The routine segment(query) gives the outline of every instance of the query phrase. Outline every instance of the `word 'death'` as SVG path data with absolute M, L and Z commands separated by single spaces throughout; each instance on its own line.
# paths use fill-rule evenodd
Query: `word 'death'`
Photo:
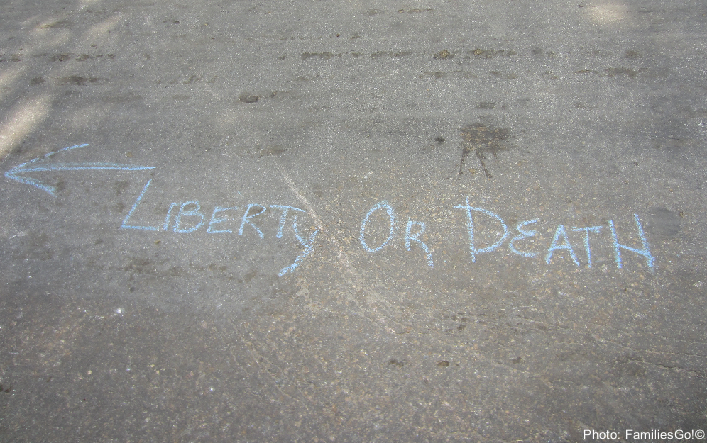
M 514 229 L 509 228 L 501 216 L 484 208 L 472 206 L 467 196 L 464 202 L 453 207 L 465 220 L 466 238 L 459 238 L 467 243 L 472 263 L 476 263 L 479 256 L 497 251 L 506 245 L 509 252 L 520 257 L 533 258 L 538 256 L 549 265 L 560 258 L 552 259 L 556 254 L 570 260 L 579 268 L 583 261 L 587 268 L 592 268 L 592 244 L 602 240 L 609 240 L 614 252 L 614 258 L 617 268 L 623 268 L 622 253 L 634 253 L 644 260 L 651 272 L 656 264 L 638 215 L 634 214 L 635 230 L 641 247 L 634 247 L 620 242 L 614 221 L 609 219 L 607 225 L 576 227 L 557 226 L 551 243 L 541 254 L 524 248 L 525 241 L 537 236 L 536 226 L 539 222 L 538 218 L 525 220 L 517 223 Z M 264 215 L 275 213 L 279 223 L 273 237 L 281 239 L 290 228 L 302 249 L 292 263 L 280 270 L 279 277 L 292 272 L 313 252 L 319 230 L 315 230 L 308 235 L 302 233 L 298 221 L 308 213 L 303 209 L 290 205 L 250 203 L 239 206 L 214 206 L 209 216 L 203 210 L 198 200 L 171 203 L 164 209 L 165 219 L 146 225 L 135 224 L 131 221 L 147 192 L 152 179 L 144 187 L 124 219 L 120 228 L 147 231 L 170 231 L 177 234 L 189 234 L 200 230 L 213 235 L 231 234 L 241 236 L 250 234 L 264 240 Z M 373 205 L 361 220 L 359 240 L 362 249 L 371 255 L 382 253 L 398 237 L 402 238 L 406 251 L 413 253 L 422 253 L 428 268 L 434 268 L 433 248 L 428 245 L 424 237 L 427 227 L 426 222 L 409 219 L 404 222 L 404 235 L 398 235 L 400 223 L 393 207 L 386 200 Z M 476 222 L 482 217 L 497 224 L 496 237 L 491 244 L 481 246 Z M 388 235 L 376 244 L 367 233 L 374 223 L 383 223 L 383 232 L 387 231 Z M 572 244 L 568 231 L 582 238 L 582 248 Z

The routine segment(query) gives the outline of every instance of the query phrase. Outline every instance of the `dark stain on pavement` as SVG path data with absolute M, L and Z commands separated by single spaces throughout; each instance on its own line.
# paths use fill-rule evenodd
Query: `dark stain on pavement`
M 443 315 L 443 320 L 447 323 L 452 323 L 451 328 L 449 325 L 445 325 L 444 333 L 456 333 L 464 331 L 466 329 L 470 314 L 462 312 L 457 313 Z
M 45 233 L 29 232 L 23 237 L 21 239 L 19 248 L 13 252 L 13 259 L 19 259 L 42 260 L 50 260 L 54 258 L 54 252 L 50 237 Z
M 288 150 L 278 145 L 274 145 L 272 146 L 267 146 L 259 150 L 258 158 L 266 157 L 271 156 L 281 156 Z
M 653 235 L 660 237 L 672 237 L 677 236 L 681 228 L 681 216 L 677 213 L 663 207 L 654 207 L 650 209 L 646 218 L 646 229 Z
M 323 60 L 328 60 L 331 58 L 336 56 L 341 57 L 341 54 L 336 54 L 329 52 L 304 52 L 300 55 L 302 60 L 306 60 L 310 58 L 317 58 Z
M 437 53 L 432 57 L 435 59 L 447 59 L 452 58 L 455 56 L 451 52 L 445 49 Z
M 477 58 L 487 59 L 499 57 L 509 57 L 517 55 L 517 52 L 512 50 L 505 50 L 483 49 L 477 48 L 472 51 L 467 51 L 467 59 L 472 57 Z
M 414 51 L 376 51 L 378 52 L 371 53 L 370 57 L 374 59 L 383 57 L 398 58 L 412 55 Z
M 508 72 L 495 71 L 491 71 L 490 74 L 496 78 L 505 79 L 514 79 L 518 78 L 518 75 L 514 73 Z
M 626 76 L 630 78 L 635 78 L 638 74 L 640 70 L 636 70 L 624 67 L 613 67 L 605 69 L 605 72 L 608 77 L 615 77 Z
M 250 282 L 258 273 L 256 270 L 252 270 L 250 271 L 244 275 L 243 279 L 246 283 L 250 283 Z
M 626 78 L 635 79 L 641 71 L 641 69 L 636 70 L 624 67 L 613 67 L 604 69 L 603 73 L 595 70 L 587 69 L 583 69 L 575 71 L 576 74 L 589 74 L 598 75 L 611 78 Z
M 393 365 L 395 366 L 402 367 L 408 363 L 404 360 L 398 360 L 394 358 L 392 360 L 391 358 L 388 362 L 389 365 Z
M 258 102 L 259 98 L 259 96 L 246 93 L 244 93 L 239 96 L 239 101 L 250 104 Z
M 59 81 L 60 84 L 64 84 L 80 86 L 84 86 L 90 83 L 93 84 L 98 83 L 101 79 L 94 77 L 87 77 L 79 76 L 73 75 L 75 76 L 71 76 L 60 78 Z
M 133 274 L 157 274 L 156 264 L 150 259 L 144 258 L 135 257 L 130 259 L 126 265 L 121 269 L 124 271 L 130 272 Z
M 120 196 L 129 186 L 130 184 L 127 180 L 122 180 L 117 182 L 114 185 L 116 196 Z
M 646 377 L 646 372 L 643 359 L 641 357 L 633 355 L 622 355 L 613 361 L 612 375 L 620 377 L 624 376 L 631 377 Z
M 461 142 L 462 151 L 459 168 L 459 175 L 464 174 L 465 163 L 469 154 L 473 152 L 476 156 L 487 178 L 493 177 L 488 168 L 486 162 L 489 158 L 489 154 L 496 158 L 499 152 L 504 151 L 508 149 L 507 141 L 510 137 L 510 128 L 500 128 L 477 123 L 465 127 L 461 129 L 462 144 Z

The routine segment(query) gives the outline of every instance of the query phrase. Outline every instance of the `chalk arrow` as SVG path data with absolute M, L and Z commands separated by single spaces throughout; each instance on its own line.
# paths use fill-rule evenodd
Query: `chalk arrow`
M 15 167 L 5 173 L 5 177 L 26 184 L 34 186 L 47 192 L 52 195 L 55 195 L 56 190 L 55 186 L 47 185 L 35 179 L 27 177 L 24 174 L 31 172 L 54 171 L 52 172 L 65 171 L 106 170 L 131 171 L 145 170 L 154 169 L 155 167 L 140 166 L 102 162 L 74 163 L 51 163 L 47 164 L 45 161 L 58 153 L 88 146 L 88 144 L 82 144 L 64 148 L 55 152 L 51 152 Z

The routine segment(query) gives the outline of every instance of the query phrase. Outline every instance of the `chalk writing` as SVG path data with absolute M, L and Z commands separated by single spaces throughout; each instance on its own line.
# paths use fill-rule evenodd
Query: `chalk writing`
M 210 220 L 207 229 L 207 233 L 232 233 L 231 229 L 214 229 L 213 225 L 231 220 L 229 217 L 217 217 L 217 214 L 228 211 L 235 211 L 239 209 L 239 207 L 223 207 L 215 206 Z
M 654 259 L 650 251 L 649 245 L 645 237 L 638 215 L 634 213 L 634 216 L 638 231 L 642 244 L 642 249 L 633 248 L 625 245 L 619 244 L 617 234 L 612 220 L 609 220 L 609 225 L 612 235 L 615 254 L 615 258 L 618 268 L 622 268 L 622 265 L 620 249 L 625 249 L 645 257 L 649 268 L 654 268 Z
M 394 237 L 395 233 L 395 222 L 396 218 L 394 210 L 387 201 L 381 201 L 372 207 L 368 212 L 362 221 L 359 239 L 362 246 L 368 253 L 375 253 L 387 246 Z M 381 209 L 385 209 L 388 215 L 389 221 L 389 234 L 385 241 L 375 248 L 371 248 L 367 243 L 365 239 L 365 232 L 372 214 Z M 408 220 L 406 227 L 405 240 L 404 238 L 406 250 L 411 251 L 411 242 L 416 242 L 422 248 L 425 253 L 427 261 L 429 267 L 434 267 L 432 256 L 428 246 L 418 237 L 425 232 L 425 225 L 423 222 Z M 412 228 L 416 226 L 418 229 L 413 235 Z
M 426 255 L 427 262 L 429 267 L 434 267 L 432 255 L 427 246 L 419 237 L 425 232 L 425 225 L 423 222 L 408 220 L 406 228 L 405 240 L 405 244 L 407 251 L 411 251 L 411 242 L 413 241 L 419 244 L 420 247 L 422 248 Z M 419 227 L 419 229 L 415 234 L 411 234 L 413 225 Z
M 243 236 L 244 228 L 247 225 L 251 226 L 256 232 L 261 239 L 264 238 L 264 234 L 262 232 L 251 220 L 253 218 L 265 212 L 267 208 L 264 206 L 257 204 L 249 204 L 245 212 L 244 212 L 239 230 L 239 235 Z M 252 208 L 260 208 L 260 210 L 253 211 Z
M 317 229 L 307 237 L 303 236 L 298 227 L 298 215 L 307 213 L 303 209 L 284 205 L 264 205 L 256 203 L 249 203 L 240 217 L 231 217 L 241 208 L 237 206 L 227 207 L 215 206 L 207 223 L 206 218 L 199 201 L 193 200 L 180 203 L 175 202 L 169 203 L 164 221 L 161 226 L 147 226 L 131 224 L 130 220 L 135 214 L 144 197 L 147 192 L 152 180 L 148 180 L 121 224 L 121 229 L 128 229 L 148 231 L 168 231 L 171 227 L 172 232 L 179 234 L 187 234 L 195 232 L 206 225 L 206 232 L 210 234 L 221 234 L 232 233 L 232 229 L 223 229 L 220 225 L 229 221 L 240 220 L 238 235 L 243 236 L 252 231 L 262 240 L 266 235 L 257 224 L 257 218 L 265 213 L 269 209 L 281 210 L 276 238 L 282 238 L 288 219 L 291 218 L 294 236 L 303 248 L 302 252 L 297 256 L 292 264 L 281 269 L 278 275 L 281 276 L 294 271 L 313 250 L 316 237 L 319 231 Z M 175 208 L 178 208 L 175 215 Z
M 577 266 L 581 266 L 579 262 L 570 243 L 565 230 L 564 225 L 559 225 L 557 228 L 550 247 L 548 249 L 547 254 L 545 260 L 547 264 L 550 264 L 553 253 L 557 250 L 568 250 L 571 258 Z M 562 238 L 562 243 L 557 243 L 561 236 Z
M 386 201 L 383 201 L 378 203 L 370 209 L 361 223 L 360 238 L 361 244 L 366 251 L 373 253 L 377 252 L 384 248 L 392 239 L 394 235 L 395 221 L 395 215 L 393 209 Z M 369 247 L 365 239 L 365 231 L 371 215 L 376 211 L 385 208 L 389 218 L 389 234 L 385 241 L 376 248 Z
M 289 266 L 284 268 L 280 271 L 278 275 L 281 276 L 285 275 L 286 273 L 294 271 L 296 267 L 300 264 L 303 259 L 305 258 L 312 252 L 314 244 L 315 238 L 319 231 L 315 230 L 310 236 L 308 240 L 306 241 L 302 238 L 298 232 L 296 217 L 293 223 L 293 228 L 296 237 L 302 246 L 304 246 L 304 250 L 301 254 L 297 256 L 294 262 Z
M 102 162 L 74 163 L 52 163 L 48 164 L 44 161 L 49 159 L 57 154 L 88 146 L 88 144 L 82 144 L 64 148 L 58 151 L 45 154 L 43 157 L 39 157 L 14 167 L 5 173 L 5 177 L 22 183 L 31 185 L 45 191 L 51 195 L 56 195 L 56 187 L 45 184 L 35 179 L 27 177 L 24 174 L 31 172 L 49 172 L 72 171 L 106 170 L 129 171 L 134 171 L 155 169 L 152 167 L 140 166 Z
M 531 252 L 525 252 L 517 250 L 514 245 L 514 241 L 518 241 L 535 236 L 537 232 L 534 230 L 525 230 L 524 227 L 530 224 L 535 224 L 539 221 L 537 219 L 530 220 L 524 221 L 518 224 L 516 228 L 520 235 L 514 237 L 509 243 L 509 247 L 512 252 L 521 256 L 529 258 L 535 257 L 537 253 Z
M 189 233 L 195 231 L 204 224 L 204 215 L 200 211 L 200 206 L 198 201 L 189 201 L 181 204 L 179 211 L 175 219 L 174 232 L 181 233 Z M 198 217 L 198 222 L 189 227 L 183 227 L 182 220 L 183 215 L 189 217 L 189 216 Z M 193 207 L 193 209 L 185 210 L 188 207 Z
M 276 237 L 281 239 L 283 235 L 283 230 L 286 223 L 287 217 L 290 210 L 298 211 L 303 213 L 307 212 L 303 210 L 295 207 L 290 206 L 276 205 L 272 205 L 269 207 L 282 210 L 282 212 L 279 223 L 278 231 Z
M 509 234 L 508 228 L 503 220 L 499 215 L 482 208 L 470 207 L 468 196 L 464 205 L 458 205 L 454 208 L 465 210 L 467 217 L 467 229 L 472 262 L 476 262 L 477 254 L 492 252 L 502 245 Z M 503 228 L 504 234 L 493 244 L 484 248 L 476 248 L 474 241 L 474 226 L 472 212 L 482 213 L 497 220 Z M 649 268 L 654 269 L 654 258 L 651 253 L 649 245 L 647 241 L 638 214 L 633 214 L 642 245 L 641 249 L 631 247 L 619 243 L 613 220 L 608 220 L 608 224 L 611 230 L 616 263 L 618 268 L 622 268 L 621 249 L 632 252 L 644 257 Z M 565 250 L 576 265 L 580 267 L 580 262 L 571 244 L 564 225 L 560 224 L 555 231 L 554 236 L 545 256 L 545 262 L 550 265 L 555 251 Z M 509 244 L 509 249 L 514 253 L 526 257 L 535 257 L 535 253 L 519 251 L 513 243 L 536 236 L 536 231 L 523 229 L 529 224 L 537 223 L 538 219 L 520 222 L 516 228 L 520 235 L 512 238 Z M 587 257 L 587 267 L 591 269 L 592 265 L 590 242 L 590 233 L 600 233 L 602 226 L 592 226 L 580 228 L 571 228 L 575 232 L 584 232 L 584 244 Z
M 491 252 L 498 248 L 505 240 L 509 235 L 509 231 L 506 225 L 499 215 L 482 208 L 472 207 L 469 204 L 469 199 L 467 195 L 465 205 L 458 205 L 454 207 L 457 209 L 463 209 L 466 211 L 467 219 L 467 229 L 469 241 L 469 247 L 472 259 L 472 262 L 476 262 L 476 258 L 477 254 Z M 498 220 L 503 228 L 504 233 L 500 239 L 499 239 L 493 244 L 484 248 L 478 249 L 476 248 L 474 240 L 474 227 L 472 211 L 475 212 L 480 212 Z
M 136 210 L 152 181 L 151 178 L 143 188 L 141 193 L 137 198 L 130 210 L 123 221 L 121 228 L 124 229 L 130 229 L 147 230 L 156 231 L 159 229 L 155 227 L 143 226 L 129 225 L 128 221 Z M 168 213 L 168 218 L 172 208 L 177 205 L 173 203 L 173 206 L 170 206 Z M 167 228 L 165 223 L 165 230 Z
M 123 221 L 121 228 L 148 231 L 170 230 L 179 234 L 193 233 L 206 225 L 206 232 L 210 234 L 222 234 L 233 233 L 232 229 L 225 228 L 226 222 L 240 221 L 237 236 L 254 235 L 261 239 L 266 237 L 258 221 L 269 211 L 279 211 L 276 238 L 282 238 L 290 219 L 293 234 L 303 249 L 292 264 L 281 269 L 280 276 L 293 272 L 313 251 L 319 230 L 315 230 L 307 237 L 300 232 L 298 225 L 298 216 L 307 214 L 303 209 L 286 205 L 266 205 L 258 203 L 249 203 L 243 207 L 235 206 L 224 207 L 215 206 L 208 221 L 197 199 L 180 203 L 174 202 L 167 207 L 163 226 L 147 226 L 131 224 L 130 220 L 140 205 L 152 181 L 148 180 Z M 479 256 L 499 250 L 509 238 L 508 247 L 510 252 L 521 257 L 532 258 L 537 256 L 536 252 L 528 251 L 524 242 L 537 236 L 537 230 L 528 228 L 539 223 L 538 218 L 522 221 L 515 226 L 516 235 L 512 235 L 511 230 L 500 215 L 483 208 L 472 206 L 467 195 L 463 204 L 455 205 L 454 209 L 461 209 L 465 216 L 466 235 L 472 263 L 476 263 Z M 380 201 L 371 207 L 363 217 L 360 227 L 359 239 L 362 249 L 370 254 L 380 253 L 395 240 L 397 231 L 397 217 L 394 207 L 386 201 Z M 545 251 L 544 262 L 549 265 L 563 259 L 569 259 L 579 268 L 582 264 L 568 235 L 568 229 L 562 224 L 558 224 L 551 242 Z M 648 268 L 654 269 L 654 260 L 638 215 L 633 214 L 642 247 L 636 248 L 620 243 L 614 221 L 608 220 L 617 268 L 621 269 L 623 265 L 621 253 L 626 250 L 645 258 Z M 407 219 L 403 240 L 406 251 L 412 252 L 414 247 L 422 251 L 429 268 L 434 268 L 433 252 L 423 237 L 428 227 L 423 221 Z M 478 216 L 490 218 L 497 226 L 492 244 L 482 247 L 478 244 L 475 220 Z M 569 231 L 583 233 L 583 242 L 587 269 L 592 267 L 591 237 L 602 233 L 602 226 L 584 227 L 573 227 Z M 386 223 L 387 237 L 376 245 L 372 245 L 366 234 L 372 223 Z M 373 217 L 380 210 L 388 216 L 382 219 Z
M 527 227 L 539 223 L 539 219 L 534 219 L 522 221 L 516 225 L 517 235 L 512 236 L 511 231 L 501 216 L 487 209 L 471 206 L 468 195 L 463 203 L 453 207 L 464 211 L 467 241 L 472 263 L 476 263 L 480 255 L 496 251 L 510 238 L 508 246 L 511 253 L 527 258 L 537 257 L 537 253 L 525 250 L 517 244 L 537 236 L 537 231 Z M 359 239 L 364 250 L 369 253 L 379 253 L 395 238 L 396 226 L 395 209 L 386 201 L 381 201 L 372 207 L 366 214 L 362 221 Z M 556 229 L 552 240 L 544 255 L 544 262 L 549 265 L 564 258 L 570 259 L 577 267 L 581 267 L 581 262 L 571 242 L 565 225 L 559 224 Z M 613 220 L 607 220 L 611 231 L 615 262 L 620 270 L 622 266 L 621 250 L 632 252 L 646 259 L 646 266 L 653 271 L 655 259 L 652 255 L 638 215 L 633 214 L 642 247 L 636 248 L 619 243 Z M 389 234 L 385 241 L 374 248 L 368 245 L 365 234 L 372 215 L 377 211 L 383 209 L 387 212 L 389 220 Z M 404 238 L 406 250 L 410 252 L 413 241 L 424 251 L 429 267 L 434 267 L 431 250 L 421 237 L 425 232 L 426 226 L 424 222 L 408 220 Z M 490 233 L 495 233 L 494 243 L 484 247 L 479 246 L 475 219 L 480 216 L 492 219 L 499 227 Z M 582 232 L 587 268 L 592 268 L 592 258 L 590 234 L 598 235 L 602 232 L 602 226 L 590 226 L 588 227 L 573 227 L 569 232 Z
M 163 226 L 163 230 L 167 231 L 169 227 L 172 214 L 172 210 L 179 205 L 176 203 L 171 203 L 167 212 L 164 222 Z M 136 205 L 141 200 L 140 196 L 136 202 Z M 149 229 L 156 230 L 158 229 L 157 228 L 151 228 Z M 132 215 L 129 212 L 128 216 Z M 127 222 L 127 218 L 126 216 L 126 220 Z M 134 207 L 136 207 L 135 204 Z M 149 186 L 149 181 L 148 184 Z
M 162 222 L 145 225 L 132 222 L 145 198 L 152 183 L 152 178 L 145 184 L 120 225 L 123 230 L 172 232 L 181 235 L 204 231 L 211 235 L 236 234 L 241 237 L 266 238 L 266 220 L 271 214 L 278 219 L 275 238 L 282 239 L 288 226 L 302 249 L 293 262 L 279 271 L 280 276 L 293 272 L 314 250 L 319 228 L 307 235 L 301 231 L 299 220 L 308 214 L 304 209 L 288 205 L 251 203 L 241 206 L 214 206 L 209 217 L 197 199 L 167 204 Z M 525 258 L 536 258 L 539 254 L 531 249 L 537 248 L 537 229 L 532 229 L 541 222 L 538 217 L 518 222 L 513 233 L 501 216 L 485 208 L 474 206 L 470 203 L 470 197 L 466 196 L 464 202 L 452 207 L 463 212 L 466 241 L 472 263 L 476 263 L 480 256 L 498 251 L 507 242 L 510 253 Z M 387 201 L 383 200 L 372 206 L 364 215 L 360 225 L 359 240 L 362 250 L 369 254 L 383 254 L 387 246 L 401 237 L 406 251 L 422 253 L 428 268 L 434 268 L 433 249 L 429 246 L 426 222 L 409 219 L 404 223 L 404 235 L 400 234 L 395 208 Z M 543 262 L 548 265 L 569 260 L 580 268 L 584 262 L 589 269 L 593 266 L 592 242 L 601 241 L 604 226 L 573 227 L 569 229 L 563 224 L 558 224 L 549 247 L 544 251 Z M 27 173 L 100 170 L 133 171 L 155 169 L 151 167 L 102 162 L 74 163 L 49 163 L 54 155 L 89 146 L 82 144 L 68 147 L 21 164 L 6 172 L 5 176 L 9 179 L 36 187 L 52 195 L 56 194 L 56 188 L 26 176 Z M 621 243 L 614 220 L 607 220 L 616 268 L 623 269 L 623 254 L 632 253 L 645 260 L 646 266 L 653 272 L 655 261 L 638 214 L 633 214 L 640 248 Z M 580 257 L 572 243 L 570 233 L 581 235 L 586 259 Z M 490 228 L 482 223 L 475 223 L 479 217 L 491 220 L 495 227 Z M 387 227 L 387 237 L 376 240 L 376 232 L 385 232 Z M 441 237 L 455 242 L 451 232 Z M 376 230 L 371 226 L 383 223 Z M 479 226 L 486 232 L 478 232 Z
M 600 233 L 602 226 L 591 226 L 593 227 L 575 228 L 571 229 L 576 232 L 583 231 L 585 232 L 584 241 L 585 249 L 587 257 L 587 265 L 590 269 L 592 267 L 591 254 L 589 239 L 589 232 Z M 613 221 L 610 222 L 613 224 Z

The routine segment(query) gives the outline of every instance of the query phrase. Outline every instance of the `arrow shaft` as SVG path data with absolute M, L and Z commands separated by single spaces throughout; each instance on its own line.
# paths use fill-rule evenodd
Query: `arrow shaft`
M 62 164 L 40 165 L 29 167 L 23 167 L 12 172 L 16 173 L 42 171 L 67 171 L 90 170 L 121 170 L 130 171 L 154 169 L 156 167 L 137 166 L 121 164 L 101 163 L 82 163 L 80 164 Z

